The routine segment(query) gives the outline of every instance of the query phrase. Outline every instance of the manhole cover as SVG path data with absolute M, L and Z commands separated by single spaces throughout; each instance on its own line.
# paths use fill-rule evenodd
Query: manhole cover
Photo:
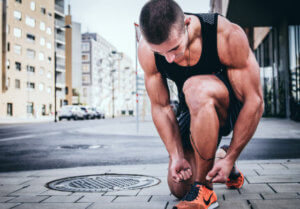
M 139 189 L 156 185 L 160 183 L 160 179 L 153 177 L 140 175 L 116 174 L 98 174 L 100 175 L 95 175 L 77 176 L 60 179 L 47 183 L 46 186 L 51 189 L 56 190 L 70 192 L 104 192 L 113 191 L 128 190 Z
M 104 148 L 107 146 L 103 145 L 88 145 L 82 144 L 79 144 L 75 145 L 66 145 L 58 146 L 57 149 L 93 149 Z

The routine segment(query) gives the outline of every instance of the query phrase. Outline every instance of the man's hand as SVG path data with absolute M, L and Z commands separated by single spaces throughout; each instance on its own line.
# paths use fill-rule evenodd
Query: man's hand
M 177 183 L 190 179 L 192 176 L 192 172 L 191 167 L 189 163 L 186 159 L 182 158 L 174 158 L 176 159 L 171 158 L 170 166 L 170 170 L 173 181 Z
M 233 167 L 234 163 L 225 158 L 217 161 L 214 165 L 211 171 L 207 174 L 206 179 L 207 180 L 213 183 L 225 183 L 227 180 Z

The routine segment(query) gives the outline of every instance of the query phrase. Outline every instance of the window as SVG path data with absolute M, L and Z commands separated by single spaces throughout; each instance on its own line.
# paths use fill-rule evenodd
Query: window
M 44 22 L 40 22 L 40 30 L 45 31 L 46 27 Z
M 18 38 L 20 38 L 22 33 L 21 29 L 17 28 L 14 28 L 14 36 Z
M 30 49 L 27 49 L 27 57 L 33 59 L 35 58 L 35 51 Z
M 15 79 L 15 87 L 16 89 L 20 89 L 20 80 L 19 79 Z
M 44 74 L 44 68 L 42 66 L 39 71 L 39 74 L 42 75 Z
M 31 34 L 28 33 L 26 36 L 27 36 L 27 40 L 30 42 L 34 42 L 35 40 L 35 36 Z
M 35 9 L 35 2 L 32 1 L 30 4 L 30 8 L 33 12 Z
M 15 68 L 17 71 L 21 71 L 21 63 L 19 62 L 15 62 Z
M 44 46 L 45 44 L 45 40 L 42 36 L 40 39 L 40 45 Z
M 27 72 L 31 72 L 34 73 L 35 71 L 35 67 L 33 66 L 27 65 Z
M 50 57 L 48 57 L 48 61 L 51 62 L 52 58 Z
M 33 114 L 34 111 L 33 104 L 32 102 L 28 103 L 27 104 L 27 113 L 29 114 Z
M 47 27 L 46 33 L 50 35 L 51 35 L 52 31 L 51 33 L 51 28 L 49 27 Z
M 7 69 L 10 69 L 10 60 L 9 59 L 6 61 L 6 65 Z
M 50 75 L 52 75 L 51 72 L 47 72 L 47 78 L 50 79 L 51 79 L 52 76 Z
M 44 60 L 44 53 L 40 52 L 39 55 L 39 60 L 42 61 Z
M 7 52 L 11 51 L 10 50 L 10 43 L 8 41 L 7 46 Z
M 7 90 L 10 86 L 10 78 L 8 77 L 6 81 L 6 84 Z
M 82 64 L 82 72 L 87 73 L 91 72 L 90 71 L 90 65 L 88 64 Z
M 41 7 L 41 12 L 42 14 L 46 14 L 46 9 L 43 7 Z
M 89 51 L 90 49 L 90 48 L 89 45 L 90 47 L 89 43 L 82 43 L 82 51 Z
M 27 82 L 27 89 L 35 89 L 35 84 L 32 82 Z
M 26 18 L 25 22 L 28 26 L 33 27 L 35 27 L 35 19 L 32 18 L 28 16 L 26 16 Z
M 89 61 L 89 54 L 82 54 L 82 61 Z
M 51 94 L 51 87 L 48 87 L 47 89 L 47 93 L 50 94 Z
M 86 84 L 90 84 L 90 75 L 83 75 L 82 78 L 83 83 Z
M 47 42 L 47 44 L 46 45 L 48 49 L 51 49 L 51 43 Z
M 22 3 L 22 0 L 15 0 L 15 2 Z
M 14 44 L 14 51 L 15 53 L 20 55 L 21 53 L 22 46 L 21 48 L 21 46 L 16 44 L 15 46 Z
M 22 18 L 21 12 L 20 11 L 16 11 L 15 9 L 14 14 L 14 18 L 18 20 L 21 20 Z
M 39 90 L 42 91 L 44 90 L 44 85 L 45 84 L 41 83 L 39 85 Z
M 13 104 L 11 103 L 7 103 L 7 114 L 8 116 L 12 116 L 13 114 Z

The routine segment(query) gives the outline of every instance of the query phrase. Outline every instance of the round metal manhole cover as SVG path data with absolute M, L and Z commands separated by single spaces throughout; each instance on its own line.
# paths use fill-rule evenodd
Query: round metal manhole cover
M 87 149 L 95 149 L 104 148 L 107 146 L 103 145 L 92 145 L 80 144 L 76 144 L 74 145 L 66 145 L 58 146 L 57 149 L 80 149 L 78 150 Z
M 46 186 L 51 189 L 56 190 L 70 192 L 104 192 L 126 190 L 130 190 L 139 189 L 156 185 L 160 183 L 159 179 L 154 177 L 141 175 L 115 174 L 98 174 L 100 175 L 95 175 L 77 176 L 60 179 L 47 183 Z

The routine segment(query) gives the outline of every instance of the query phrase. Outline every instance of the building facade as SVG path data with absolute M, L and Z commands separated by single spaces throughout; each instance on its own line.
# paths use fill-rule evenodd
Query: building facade
M 0 104 L 0 117 L 5 117 L 10 116 L 23 118 L 26 117 L 39 117 L 45 115 L 53 114 L 54 90 L 54 35 L 53 31 L 54 25 L 54 1 L 42 0 L 1 0 L 1 32 L 2 37 L 1 70 L 1 81 Z
M 255 0 L 240 1 L 236 0 L 211 0 L 211 8 L 212 12 L 218 12 L 225 16 L 231 21 L 238 24 L 243 27 L 248 37 L 250 46 L 254 52 L 260 67 L 261 80 L 263 88 L 265 107 L 264 117 L 280 117 L 289 118 L 300 121 L 300 40 L 300 34 L 299 29 L 300 19 L 300 15 L 292 0 L 281 1 L 279 0 L 267 0 L 263 1 Z

